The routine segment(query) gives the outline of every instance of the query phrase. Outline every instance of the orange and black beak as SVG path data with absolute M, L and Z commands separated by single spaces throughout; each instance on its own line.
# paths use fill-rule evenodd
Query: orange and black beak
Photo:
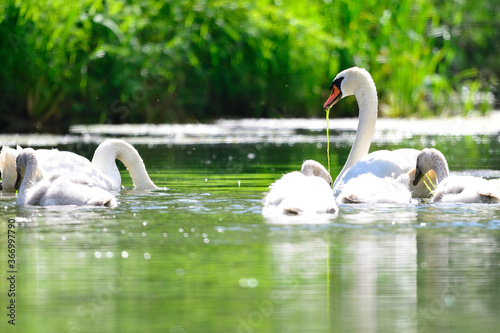
M 415 178 L 412 184 L 413 186 L 417 186 L 417 185 L 420 181 L 422 179 L 423 175 L 422 171 L 417 166 L 415 173 Z
M 20 189 L 20 186 L 23 180 L 23 178 L 18 170 L 17 174 L 16 183 L 15 181 L 15 186 L 14 186 L 16 191 Z
M 338 86 L 334 84 L 332 84 L 331 91 L 331 93 L 328 99 L 327 100 L 324 104 L 324 109 L 327 110 L 329 109 L 335 104 L 342 98 L 342 93 Z

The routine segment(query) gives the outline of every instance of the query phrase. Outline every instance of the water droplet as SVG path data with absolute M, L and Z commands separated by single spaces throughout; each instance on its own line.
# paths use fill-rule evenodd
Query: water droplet
M 106 253 L 106 257 L 108 258 L 112 258 L 113 257 L 113 253 L 109 251 L 107 252 Z
M 188 233 L 184 233 L 183 236 L 185 237 L 189 237 L 189 234 Z
M 40 236 L 39 238 L 42 242 L 44 240 L 44 236 Z
M 141 235 L 143 237 L 147 236 L 146 235 L 146 232 L 142 232 Z
M 168 234 L 167 233 L 163 233 L 163 237 L 168 237 Z
M 195 232 L 195 228 L 191 228 L 191 232 Z
M 61 238 L 63 242 L 64 241 L 66 240 L 66 236 L 62 236 Z
M 122 251 L 121 256 L 124 258 L 128 258 L 129 255 L 127 251 Z
M 411 319 L 408 317 L 403 317 L 399 319 L 398 318 L 397 323 L 398 327 L 402 328 L 406 328 L 410 327 L 411 323 Z
M 253 288 L 257 287 L 258 285 L 258 280 L 254 278 L 249 278 L 247 281 L 248 287 Z
M 181 326 L 176 325 L 171 327 L 170 328 L 170 333 L 185 333 L 185 329 Z
M 94 254 L 95 257 L 97 258 L 101 258 L 101 256 L 102 256 L 100 252 L 96 251 Z
M 184 231 L 183 228 L 179 228 L 179 232 L 182 233 Z
M 205 238 L 204 241 L 205 244 L 208 244 L 210 242 L 208 238 Z
M 209 236 L 205 233 L 203 233 L 202 236 L 203 238 L 207 238 Z
M 145 220 L 143 223 L 142 221 L 143 226 L 146 226 L 148 224 Z
M 258 286 L 258 280 L 254 278 L 240 278 L 238 282 L 241 287 L 245 288 L 249 287 L 250 288 L 254 288 Z
M 176 269 L 176 273 L 179 277 L 180 276 L 184 275 L 185 271 L 184 273 L 184 269 L 180 268 L 178 268 Z
M 446 306 L 450 306 L 454 304 L 455 300 L 455 297 L 452 295 L 446 295 L 448 296 L 444 297 L 444 302 Z
M 151 258 L 151 254 L 147 252 L 144 253 L 144 257 L 147 261 L 148 260 Z
M 253 153 L 249 153 L 247 156 L 247 158 L 251 160 L 255 158 L 257 156 Z

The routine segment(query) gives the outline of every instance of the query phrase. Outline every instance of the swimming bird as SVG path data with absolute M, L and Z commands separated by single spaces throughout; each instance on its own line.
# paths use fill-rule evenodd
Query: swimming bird
M 355 95 L 359 109 L 359 121 L 355 139 L 346 162 L 336 179 L 333 186 L 334 196 L 338 198 L 344 186 L 350 181 L 363 174 L 370 174 L 374 176 L 363 176 L 364 182 L 379 183 L 375 178 L 397 177 L 412 170 L 415 166 L 416 158 L 419 153 L 417 149 L 400 149 L 392 151 L 380 150 L 368 154 L 376 123 L 378 108 L 378 100 L 375 84 L 369 72 L 362 68 L 352 67 L 341 72 L 335 77 L 330 87 L 331 93 L 323 107 L 328 110 L 341 99 L 351 95 Z M 429 191 L 415 191 L 415 195 L 429 196 Z M 413 184 L 409 184 L 410 192 L 414 192 Z M 393 192 L 394 197 L 398 192 Z M 362 192 L 362 187 L 358 187 Z
M 76 172 L 56 170 L 46 176 L 35 185 L 35 181 L 38 168 L 38 161 L 35 151 L 31 148 L 27 148 L 20 151 L 16 159 L 16 169 L 18 174 L 19 190 L 17 200 L 17 204 L 22 206 L 27 205 L 38 205 L 42 206 L 63 205 L 76 205 L 80 206 L 84 205 L 116 207 L 117 205 L 116 198 L 109 192 L 99 187 L 94 186 L 88 182 L 86 175 Z
M 428 188 L 423 181 L 414 186 L 410 186 L 413 182 L 415 175 L 415 168 L 406 173 L 403 173 L 396 178 L 388 177 L 378 177 L 371 173 L 364 173 L 355 178 L 351 179 L 348 183 L 344 185 L 337 199 L 341 203 L 374 203 L 397 204 L 407 204 L 416 202 L 415 198 L 421 198 L 430 193 Z M 426 180 L 429 184 L 433 184 L 437 183 L 437 178 L 434 171 L 430 170 L 426 175 Z
M 45 175 L 57 170 L 60 174 L 63 171 L 79 172 L 87 177 L 87 181 L 94 186 L 100 187 L 106 190 L 119 190 L 121 186 L 121 178 L 120 173 L 116 164 L 116 159 L 120 160 L 128 170 L 136 189 L 153 190 L 158 188 L 152 181 L 147 172 L 143 161 L 136 149 L 131 145 L 125 141 L 120 139 L 108 139 L 100 144 L 95 152 L 91 163 L 87 158 L 71 152 L 54 149 L 39 149 L 35 151 L 38 163 L 38 171 L 34 182 L 38 182 Z M 15 180 L 17 176 L 13 171 L 16 168 L 15 163 L 15 158 L 19 152 L 20 148 L 14 149 L 4 146 L 0 155 L 0 168 L 3 178 L 3 186 L 4 190 L 15 190 Z
M 319 162 L 312 160 L 307 160 L 302 165 L 301 172 L 296 171 L 286 174 L 270 186 L 270 190 L 264 200 L 262 215 L 268 216 L 278 214 L 296 215 L 299 214 L 335 214 L 338 210 L 332 191 L 332 179 L 328 172 Z
M 462 203 L 500 203 L 500 190 L 489 181 L 481 177 L 449 175 L 449 167 L 445 157 L 439 150 L 432 148 L 425 148 L 418 156 L 416 166 L 416 175 L 413 184 L 417 184 L 420 180 L 425 172 L 432 169 L 436 172 L 438 184 L 431 202 Z
M 15 192 L 15 186 L 17 178 L 16 163 L 16 159 L 19 152 L 22 148 L 18 146 L 16 149 L 11 148 L 4 144 L 0 153 L 0 170 L 2 177 L 2 190 L 9 192 Z M 40 177 L 42 175 L 37 175 Z

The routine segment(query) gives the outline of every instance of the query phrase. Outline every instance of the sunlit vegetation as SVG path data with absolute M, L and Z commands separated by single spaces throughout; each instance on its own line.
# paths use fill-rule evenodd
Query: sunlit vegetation
M 378 87 L 381 113 L 388 116 L 419 116 L 464 114 L 473 110 L 485 112 L 493 107 L 500 70 L 497 54 L 500 31 L 496 17 L 500 5 L 495 1 L 380 0 L 358 1 L 332 0 L 302 2 L 271 0 L 195 1 L 83 0 L 76 3 L 64 1 L 7 0 L 0 9 L 0 83 L 0 115 L 4 131 L 64 131 L 68 125 L 77 123 L 170 122 L 204 121 L 220 117 L 260 117 L 325 116 L 321 106 L 328 94 L 328 85 L 338 71 L 356 65 L 370 70 Z M 353 116 L 357 111 L 355 100 L 337 105 L 331 116 Z

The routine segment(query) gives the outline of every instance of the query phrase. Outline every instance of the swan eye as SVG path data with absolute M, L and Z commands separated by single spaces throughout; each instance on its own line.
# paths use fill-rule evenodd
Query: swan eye
M 334 79 L 331 84 L 329 88 L 331 91 L 335 85 L 340 91 L 342 91 L 341 88 L 341 84 L 344 78 L 345 77 L 341 77 Z

